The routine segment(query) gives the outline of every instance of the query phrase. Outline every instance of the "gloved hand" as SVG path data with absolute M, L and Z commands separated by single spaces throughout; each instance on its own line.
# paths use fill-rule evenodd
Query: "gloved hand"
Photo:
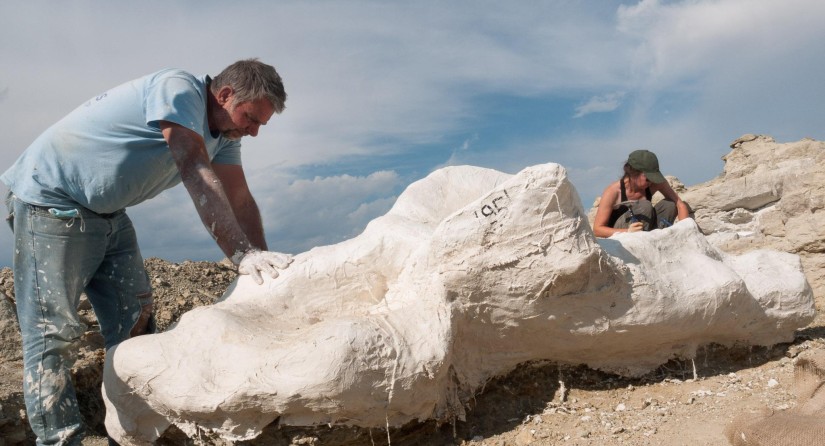
M 293 260 L 291 255 L 268 251 L 250 250 L 242 257 L 238 267 L 239 274 L 250 274 L 255 281 L 259 285 L 263 284 L 262 272 L 269 274 L 273 279 L 279 276 L 278 270 L 287 268 Z

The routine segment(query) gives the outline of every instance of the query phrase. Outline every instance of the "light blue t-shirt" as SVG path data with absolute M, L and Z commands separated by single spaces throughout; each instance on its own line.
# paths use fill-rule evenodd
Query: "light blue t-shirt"
M 119 86 L 99 95 L 77 108 L 38 137 L 0 178 L 19 199 L 34 205 L 63 208 L 84 207 L 98 213 L 111 213 L 142 202 L 181 182 L 179 171 L 159 127 L 159 121 L 171 121 L 201 134 L 212 163 L 240 165 L 240 143 L 209 132 L 207 116 L 207 76 L 196 77 L 182 70 L 166 69 Z

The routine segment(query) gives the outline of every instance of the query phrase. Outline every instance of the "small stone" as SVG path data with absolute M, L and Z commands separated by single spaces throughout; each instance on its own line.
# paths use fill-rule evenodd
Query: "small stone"
M 620 403 L 616 406 L 615 411 L 618 412 L 622 412 L 627 410 L 626 406 L 624 403 Z
M 776 379 L 772 378 L 768 381 L 767 386 L 769 388 L 773 388 L 779 385 L 779 383 Z
M 645 399 L 641 404 L 641 405 L 640 409 L 644 409 L 650 406 L 652 402 L 653 401 L 649 398 L 647 399 Z
M 516 444 L 520 446 L 530 445 L 533 441 L 533 433 L 529 430 L 523 430 L 515 437 Z

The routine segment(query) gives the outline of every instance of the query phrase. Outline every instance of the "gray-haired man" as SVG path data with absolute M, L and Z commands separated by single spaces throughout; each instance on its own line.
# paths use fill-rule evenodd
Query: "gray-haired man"
M 84 430 L 71 380 L 69 353 L 71 342 L 84 333 L 76 311 L 80 294 L 85 291 L 99 320 L 107 348 L 127 338 L 152 331 L 152 293 L 132 225 L 123 209 L 151 198 L 183 181 L 203 222 L 224 254 L 238 265 L 240 274 L 250 274 L 261 284 L 261 272 L 275 276 L 292 261 L 288 255 L 267 251 L 259 210 L 249 190 L 240 159 L 240 137 L 255 136 L 274 114 L 283 112 L 286 96 L 280 76 L 273 67 L 253 59 L 235 62 L 215 77 L 195 76 L 179 69 L 166 69 L 118 86 L 89 100 L 41 134 L 0 178 L 10 189 L 7 204 L 15 238 L 14 271 L 18 316 L 23 337 L 24 363 L 24 392 L 29 420 L 40 444 L 80 445 Z

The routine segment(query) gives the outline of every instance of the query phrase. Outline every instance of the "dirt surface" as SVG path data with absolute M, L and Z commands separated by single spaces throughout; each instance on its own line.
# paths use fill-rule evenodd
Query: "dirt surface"
M 243 445 L 476 445 L 481 446 L 550 445 L 727 445 L 724 428 L 737 414 L 764 410 L 786 411 L 797 404 L 792 390 L 794 358 L 805 350 L 825 347 L 825 319 L 820 315 L 812 325 L 798 332 L 795 342 L 771 347 L 734 347 L 706 346 L 694 360 L 673 360 L 644 377 L 631 379 L 603 373 L 581 366 L 558 365 L 550 362 L 524 364 L 507 376 L 492 380 L 470 405 L 466 420 L 437 424 L 432 422 L 411 424 L 402 428 L 369 430 L 350 427 L 299 428 L 273 425 L 260 437 Z M 190 308 L 215 302 L 237 274 L 228 263 L 196 262 L 171 263 L 158 259 L 148 259 L 146 263 L 155 292 L 158 330 L 165 330 Z M 89 430 L 83 446 L 107 445 L 102 423 L 103 408 L 99 390 L 104 353 L 93 313 L 85 301 L 80 308 L 80 315 L 90 329 L 78 345 L 78 360 L 73 370 L 78 395 Z M 26 422 L 22 396 L 22 361 L 6 358 L 0 361 L 0 446 L 34 443 Z M 198 444 L 172 428 L 157 442 L 162 445 Z M 13 300 L 13 281 L 9 268 L 0 271 L 0 290 Z M 221 444 L 202 438 L 201 444 Z M 15 341 L 3 338 L 6 348 Z

